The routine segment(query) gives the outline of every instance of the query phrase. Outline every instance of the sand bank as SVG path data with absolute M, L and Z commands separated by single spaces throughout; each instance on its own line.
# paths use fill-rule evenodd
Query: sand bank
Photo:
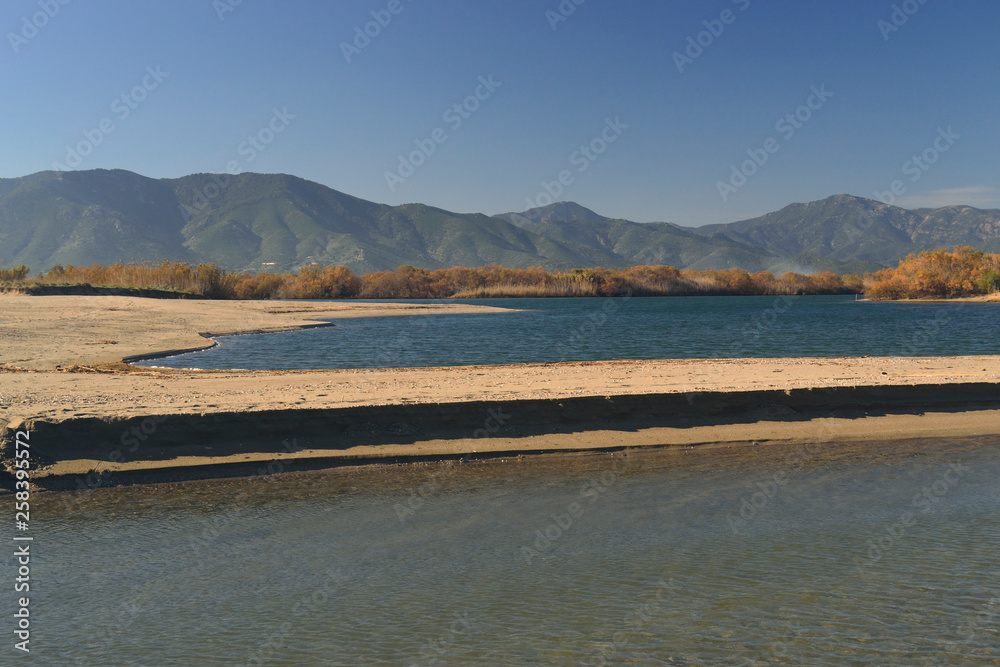
M 909 358 L 838 358 L 626 361 L 414 369 L 290 371 L 182 371 L 123 367 L 121 358 L 177 349 L 196 349 L 212 343 L 196 332 L 228 333 L 286 330 L 320 323 L 314 318 L 421 313 L 503 311 L 456 305 L 260 302 L 167 301 L 120 297 L 4 297 L 0 297 L 0 397 L 0 457 L 8 462 L 14 430 L 26 428 L 32 433 L 32 448 L 43 465 L 34 479 L 49 487 L 76 486 L 92 470 L 89 484 L 255 473 L 277 463 L 282 470 L 375 461 L 406 461 L 446 457 L 514 455 L 518 453 L 655 446 L 881 440 L 931 437 L 1000 435 L 1000 357 Z
M 76 365 L 96 366 L 138 356 L 204 349 L 215 344 L 208 337 L 231 334 L 274 332 L 329 325 L 328 318 L 479 312 L 510 312 L 505 309 L 457 304 L 374 303 L 344 302 L 171 300 L 115 296 L 29 296 L 17 294 L 0 294 L 0 368 L 39 370 L 64 369 Z
M 626 395 L 556 399 L 406 404 L 324 409 L 296 409 L 190 414 L 163 413 L 125 418 L 81 418 L 58 421 L 38 420 L 11 423 L 6 433 L 0 427 L 0 440 L 12 441 L 16 429 L 29 430 L 36 462 L 42 464 L 33 480 L 44 488 L 81 488 L 123 483 L 259 474 L 358 464 L 508 457 L 538 453 L 621 450 L 640 447 L 725 446 L 862 442 L 877 448 L 880 442 L 927 438 L 1000 437 L 1000 404 L 993 383 L 786 390 Z M 10 463 L 9 445 L 4 459 Z

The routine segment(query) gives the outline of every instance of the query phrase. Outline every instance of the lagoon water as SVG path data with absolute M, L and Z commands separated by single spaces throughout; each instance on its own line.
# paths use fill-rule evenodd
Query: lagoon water
M 32 500 L 32 660 L 45 665 L 733 665 L 1000 665 L 1000 440 L 968 439 L 863 445 L 823 444 L 722 449 L 696 448 L 341 469 L 321 472 L 35 495 Z M 523 310 L 506 314 L 336 320 L 335 327 L 277 334 L 225 337 L 214 350 L 149 363 L 182 367 L 265 368 L 408 366 L 588 359 L 739 356 L 997 354 L 996 305 L 863 303 L 842 297 L 802 297 L 785 301 L 772 298 L 494 300 L 478 302 Z M 0 561 L 0 577 L 13 582 L 17 565 L 10 555 Z M 0 613 L 12 617 L 13 594 L 0 602 Z
M 32 499 L 32 660 L 43 665 L 580 665 L 1000 665 L 1000 499 L 998 442 L 969 440 L 866 446 L 771 447 L 590 455 L 376 468 L 38 495 Z M 15 565 L 7 557 L 0 575 L 12 582 Z M 0 609 L 10 619 L 13 595 L 6 595 Z
M 853 296 L 769 297 L 683 297 L 663 298 L 495 299 L 462 301 L 519 310 L 509 313 L 336 319 L 333 327 L 269 334 L 218 337 L 217 348 L 148 361 L 143 364 L 179 368 L 272 369 L 405 367 L 624 359 L 809 356 L 932 356 L 1000 354 L 1000 304 L 890 303 L 855 301 Z

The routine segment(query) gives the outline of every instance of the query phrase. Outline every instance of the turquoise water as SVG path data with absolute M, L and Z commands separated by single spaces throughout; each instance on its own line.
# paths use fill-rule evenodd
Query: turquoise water
M 1000 500 L 998 442 L 969 440 L 852 447 L 822 445 L 566 457 L 377 468 L 39 495 L 33 498 L 32 661 L 46 665 L 839 665 L 1000 665 Z M 13 582 L 15 565 L 7 557 L 0 575 Z M 0 607 L 7 619 L 13 611 L 10 593 Z
M 336 319 L 332 327 L 284 333 L 219 337 L 217 347 L 204 351 L 148 361 L 143 364 L 173 367 L 267 369 L 404 367 L 625 359 L 804 356 L 934 356 L 1000 354 L 1000 304 L 910 304 L 855 301 L 851 296 L 819 297 L 713 297 L 570 299 L 499 299 L 464 301 L 519 310 L 512 313 Z

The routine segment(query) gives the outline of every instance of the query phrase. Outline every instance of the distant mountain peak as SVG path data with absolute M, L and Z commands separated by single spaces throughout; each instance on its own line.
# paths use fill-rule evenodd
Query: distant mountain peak
M 609 219 L 577 203 L 570 201 L 561 201 L 545 206 L 533 208 L 520 213 L 507 213 L 500 216 L 521 227 L 533 224 L 543 223 L 552 221 L 589 224 L 607 221 Z
M 843 193 L 829 196 L 825 198 L 804 203 L 794 203 L 784 208 L 798 207 L 813 208 L 836 206 L 861 206 L 867 208 L 875 208 L 889 205 L 877 200 Z

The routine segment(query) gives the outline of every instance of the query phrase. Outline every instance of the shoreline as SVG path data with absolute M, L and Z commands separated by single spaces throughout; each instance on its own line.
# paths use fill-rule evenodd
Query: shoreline
M 904 299 L 872 299 L 864 298 L 858 300 L 873 303 L 901 303 L 905 304 L 928 303 L 1000 303 L 1000 292 L 995 292 L 990 294 L 949 298 L 926 298 Z
M 547 453 L 827 442 L 880 442 L 931 437 L 1000 437 L 1000 357 L 690 359 L 391 369 L 276 371 L 193 371 L 130 366 L 121 361 L 154 358 L 197 341 L 201 350 L 215 343 L 194 331 L 269 332 L 335 324 L 313 318 L 505 311 L 497 308 L 460 305 L 237 302 L 227 308 L 214 301 L 136 299 L 131 297 L 43 297 L 57 301 L 19 302 L 19 297 L 0 297 L 0 452 L 2 487 L 10 488 L 14 432 L 26 428 L 31 434 L 34 484 L 44 489 L 91 488 L 121 484 L 258 474 L 259 469 L 289 471 L 363 464 L 508 457 Z M 67 328 L 66 319 L 75 319 L 92 325 Z
M 186 349 L 166 350 L 149 353 L 145 353 L 124 357 L 120 360 L 120 364 L 133 365 L 139 362 L 165 358 L 186 353 L 211 349 L 220 345 L 214 338 L 225 336 L 252 335 L 270 333 L 279 333 L 317 328 L 324 328 L 336 326 L 334 322 L 318 322 L 309 324 L 302 324 L 289 328 L 276 330 L 254 330 L 229 333 L 199 332 L 198 335 L 210 342 L 207 346 L 194 349 Z M 161 367 L 151 367 L 157 369 Z
M 33 296 L 0 292 L 0 371 L 48 371 L 80 366 L 116 366 L 133 357 L 204 350 L 216 344 L 207 337 L 256 333 L 276 333 L 333 324 L 322 320 L 361 317 L 427 315 L 441 313 L 510 313 L 512 309 L 466 304 L 381 303 L 342 301 L 236 301 L 193 299 L 163 299 L 108 295 L 80 296 Z
M 164 414 L 115 420 L 79 419 L 56 422 L 29 420 L 0 427 L 0 442 L 11 443 L 15 430 L 29 430 L 37 467 L 31 480 L 38 488 L 52 490 L 107 487 L 135 483 L 244 476 L 361 465 L 510 458 L 538 455 L 725 447 L 865 444 L 873 448 L 894 441 L 934 438 L 1000 438 L 1000 402 L 992 384 L 941 387 L 937 385 L 727 393 L 625 395 L 612 398 L 590 397 L 564 400 L 395 405 L 325 410 L 284 410 L 193 415 Z M 11 463 L 10 446 L 0 447 L 6 467 Z

